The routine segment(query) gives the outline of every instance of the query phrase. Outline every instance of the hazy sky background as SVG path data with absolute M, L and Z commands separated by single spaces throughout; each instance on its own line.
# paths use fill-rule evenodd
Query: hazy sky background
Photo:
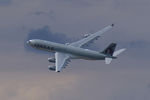
M 150 69 L 149 65 L 150 55 L 149 50 L 150 52 L 150 19 L 149 21 L 150 15 L 149 11 L 150 7 L 150 0 L 74 0 L 0 0 L 0 76 L 0 98 L 4 100 L 76 100 L 146 100 L 150 100 Z M 119 59 L 115 60 L 109 65 L 105 65 L 103 61 L 95 61 L 73 60 L 65 70 L 58 74 L 58 73 L 48 71 L 48 65 L 50 64 L 47 60 L 47 58 L 53 55 L 41 51 L 35 50 L 25 45 L 26 40 L 34 38 L 39 38 L 53 41 L 61 43 L 71 42 L 82 38 L 84 33 L 91 33 L 99 30 L 112 23 L 116 26 L 110 31 L 105 34 L 89 48 L 92 49 L 102 51 L 109 43 L 114 42 L 118 43 L 118 48 L 126 47 L 127 51 L 119 56 Z

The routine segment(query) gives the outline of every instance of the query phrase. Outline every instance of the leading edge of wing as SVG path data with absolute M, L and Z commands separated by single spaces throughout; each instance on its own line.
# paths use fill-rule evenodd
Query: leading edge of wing
M 114 24 L 113 24 L 111 25 L 110 25 L 99 31 L 95 33 L 91 34 L 91 35 L 76 42 L 74 42 L 70 44 L 71 46 L 80 47 L 89 43 L 93 41 L 98 39 L 102 34 L 109 30 L 113 27 L 114 27 Z

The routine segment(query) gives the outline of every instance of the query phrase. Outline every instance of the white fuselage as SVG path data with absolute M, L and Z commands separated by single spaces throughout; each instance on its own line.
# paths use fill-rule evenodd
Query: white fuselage
M 108 46 L 101 52 L 91 50 L 87 49 L 81 48 L 82 47 L 85 45 L 87 45 L 102 36 L 103 33 L 113 28 L 114 26 L 114 24 L 111 24 L 103 29 L 92 34 L 86 34 L 84 38 L 80 40 L 69 44 L 70 43 L 63 44 L 47 41 L 38 39 L 34 39 L 27 41 L 27 44 L 33 47 L 34 48 L 44 50 L 50 52 L 54 52 L 55 54 L 56 55 L 52 58 L 48 58 L 48 61 L 56 64 L 53 67 L 53 65 L 48 66 L 49 70 L 56 71 L 56 72 L 60 72 L 62 68 L 65 68 L 71 60 L 69 59 L 77 59 L 94 60 L 105 60 L 106 65 L 107 64 L 110 64 L 112 60 L 112 59 L 116 59 L 118 55 L 122 53 L 122 52 L 126 50 L 125 48 L 115 51 L 116 45 L 117 45 L 116 43 L 112 43 Z
M 43 40 L 35 39 L 31 40 L 28 41 L 29 46 L 30 44 L 33 48 L 40 49 L 51 52 L 59 52 L 69 54 L 72 59 L 79 59 L 94 60 L 103 60 L 108 56 L 99 52 L 90 50 L 77 47 L 71 46 L 69 44 L 65 44 L 67 45 L 52 42 Z

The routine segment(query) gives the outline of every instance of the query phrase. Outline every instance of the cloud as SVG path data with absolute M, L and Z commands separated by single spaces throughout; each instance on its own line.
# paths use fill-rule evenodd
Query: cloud
M 72 4 L 73 5 L 74 5 L 82 7 L 86 6 L 84 7 L 89 6 L 92 4 L 87 0 L 61 0 L 61 1 Z
M 37 11 L 34 13 L 32 13 L 38 16 L 43 15 L 48 17 L 53 20 L 56 20 L 56 16 L 53 10 L 49 10 L 51 11 Z
M 1 6 L 4 5 L 2 6 L 10 4 L 12 1 L 13 0 L 0 0 L 0 6 Z
M 149 44 L 149 28 L 150 24 L 149 22 L 150 14 L 148 13 L 150 8 L 148 0 L 127 0 L 125 1 L 115 0 L 47 0 L 1 0 L 0 4 L 3 9 L 0 9 L 1 16 L 0 19 L 0 40 L 1 44 L 0 55 L 0 79 L 2 80 L 0 84 L 0 97 L 4 100 L 12 99 L 17 100 L 17 99 L 22 100 L 26 99 L 35 100 L 42 99 L 49 100 L 75 100 L 79 99 L 86 100 L 96 99 L 109 100 L 131 99 L 142 100 L 142 99 L 149 100 L 149 86 L 146 85 L 150 83 L 149 76 L 149 53 L 150 49 Z M 47 54 L 40 54 L 36 51 L 32 51 L 30 47 L 26 47 L 26 40 L 37 38 L 55 42 L 64 43 L 72 41 L 72 37 L 79 38 L 85 33 L 89 33 L 90 31 L 95 32 L 112 23 L 116 23 L 114 29 L 108 32 L 101 37 L 100 40 L 96 41 L 96 48 L 104 49 L 110 42 L 118 42 L 118 48 L 122 48 L 127 47 L 127 51 L 120 55 L 117 60 L 113 60 L 111 65 L 105 65 L 103 61 L 95 61 L 73 60 L 65 70 L 59 74 L 53 72 L 49 72 L 47 67 L 49 63 L 46 59 L 51 55 Z M 3 7 L 2 5 L 8 5 L 12 5 Z
M 44 100 L 57 100 L 59 99 L 64 100 L 68 99 L 75 100 L 79 99 L 86 100 L 97 99 L 99 98 L 105 100 L 121 100 L 119 99 L 125 100 L 127 99 L 132 100 L 136 97 L 136 100 L 140 100 L 144 98 L 145 100 L 149 100 L 150 96 L 149 95 L 149 87 L 147 87 L 147 83 L 148 84 L 150 80 L 148 76 L 149 76 L 149 70 L 145 71 L 146 70 L 136 69 L 138 68 L 128 70 L 128 68 L 119 68 L 117 66 L 111 67 L 101 66 L 97 67 L 97 70 L 92 70 L 96 68 L 93 66 L 90 67 L 92 67 L 90 71 L 89 72 L 89 68 L 84 70 L 85 69 L 81 68 L 79 72 L 78 70 L 78 75 L 76 74 L 77 72 L 73 70 L 70 72 L 59 73 L 35 71 L 30 72 L 24 71 L 17 71 L 1 72 L 0 76 L 1 80 L 0 87 L 0 96 L 3 100 L 5 99 L 7 100 L 11 98 L 13 100 L 27 100 L 25 99 L 34 100 L 40 100 L 44 98 Z M 80 66 L 80 67 L 84 67 L 85 68 L 84 66 Z M 117 67 L 118 69 L 116 70 Z
M 30 31 L 27 37 L 27 40 L 34 39 L 42 39 L 51 41 L 60 43 L 64 43 L 71 40 L 69 40 L 69 39 L 65 34 L 61 33 L 54 33 L 51 31 L 49 26 L 45 26 L 43 27 L 38 29 L 34 29 Z
M 68 38 L 65 34 L 61 33 L 56 33 L 52 32 L 49 26 L 44 26 L 44 27 L 36 29 L 32 29 L 27 36 L 27 39 L 25 39 L 25 44 L 24 42 L 25 48 L 27 51 L 33 51 L 33 49 L 29 48 L 26 43 L 27 40 L 34 39 L 40 39 L 50 41 L 60 43 L 64 43 L 62 44 L 67 43 L 68 43 L 72 40 Z
M 18 73 L 10 72 L 8 73 L 1 73 L 1 76 L 5 76 L 5 78 L 1 77 L 2 81 L 0 84 L 0 95 L 1 99 L 6 100 L 10 100 L 8 99 L 15 100 L 42 100 L 40 99 L 49 100 L 55 100 L 52 98 L 59 96 L 59 92 L 60 93 L 64 91 L 68 91 L 66 90 L 71 89 L 75 86 L 76 86 L 77 81 L 76 76 L 69 76 L 63 75 L 60 77 L 52 76 L 56 78 L 55 79 L 50 76 L 49 75 L 49 74 L 40 73 L 36 74 L 28 73 Z M 11 73 L 11 76 L 10 74 Z

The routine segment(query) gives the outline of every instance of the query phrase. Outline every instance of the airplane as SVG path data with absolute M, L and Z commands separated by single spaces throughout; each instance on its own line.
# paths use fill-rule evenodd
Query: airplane
M 114 26 L 114 24 L 107 26 L 103 29 L 95 33 L 91 34 L 86 34 L 83 39 L 80 40 L 75 42 L 71 43 L 62 44 L 48 41 L 44 40 L 36 39 L 32 39 L 27 41 L 27 44 L 34 48 L 44 50 L 49 52 L 53 52 L 55 53 L 55 57 L 51 58 L 48 58 L 48 61 L 55 64 L 55 66 L 48 66 L 49 70 L 57 72 L 59 72 L 68 65 L 68 64 L 71 60 L 72 59 L 77 59 L 94 60 L 105 60 L 106 65 L 107 64 L 110 64 L 112 60 L 112 59 L 116 59 L 118 55 L 122 53 L 122 52 L 126 50 L 126 48 L 121 49 L 116 51 L 115 50 L 117 44 L 116 43 L 112 43 L 105 49 L 102 52 L 90 50 L 88 49 L 84 49 L 83 46 L 88 45 L 88 44 L 93 42 L 93 41 L 98 39 L 103 33 L 113 28 Z

